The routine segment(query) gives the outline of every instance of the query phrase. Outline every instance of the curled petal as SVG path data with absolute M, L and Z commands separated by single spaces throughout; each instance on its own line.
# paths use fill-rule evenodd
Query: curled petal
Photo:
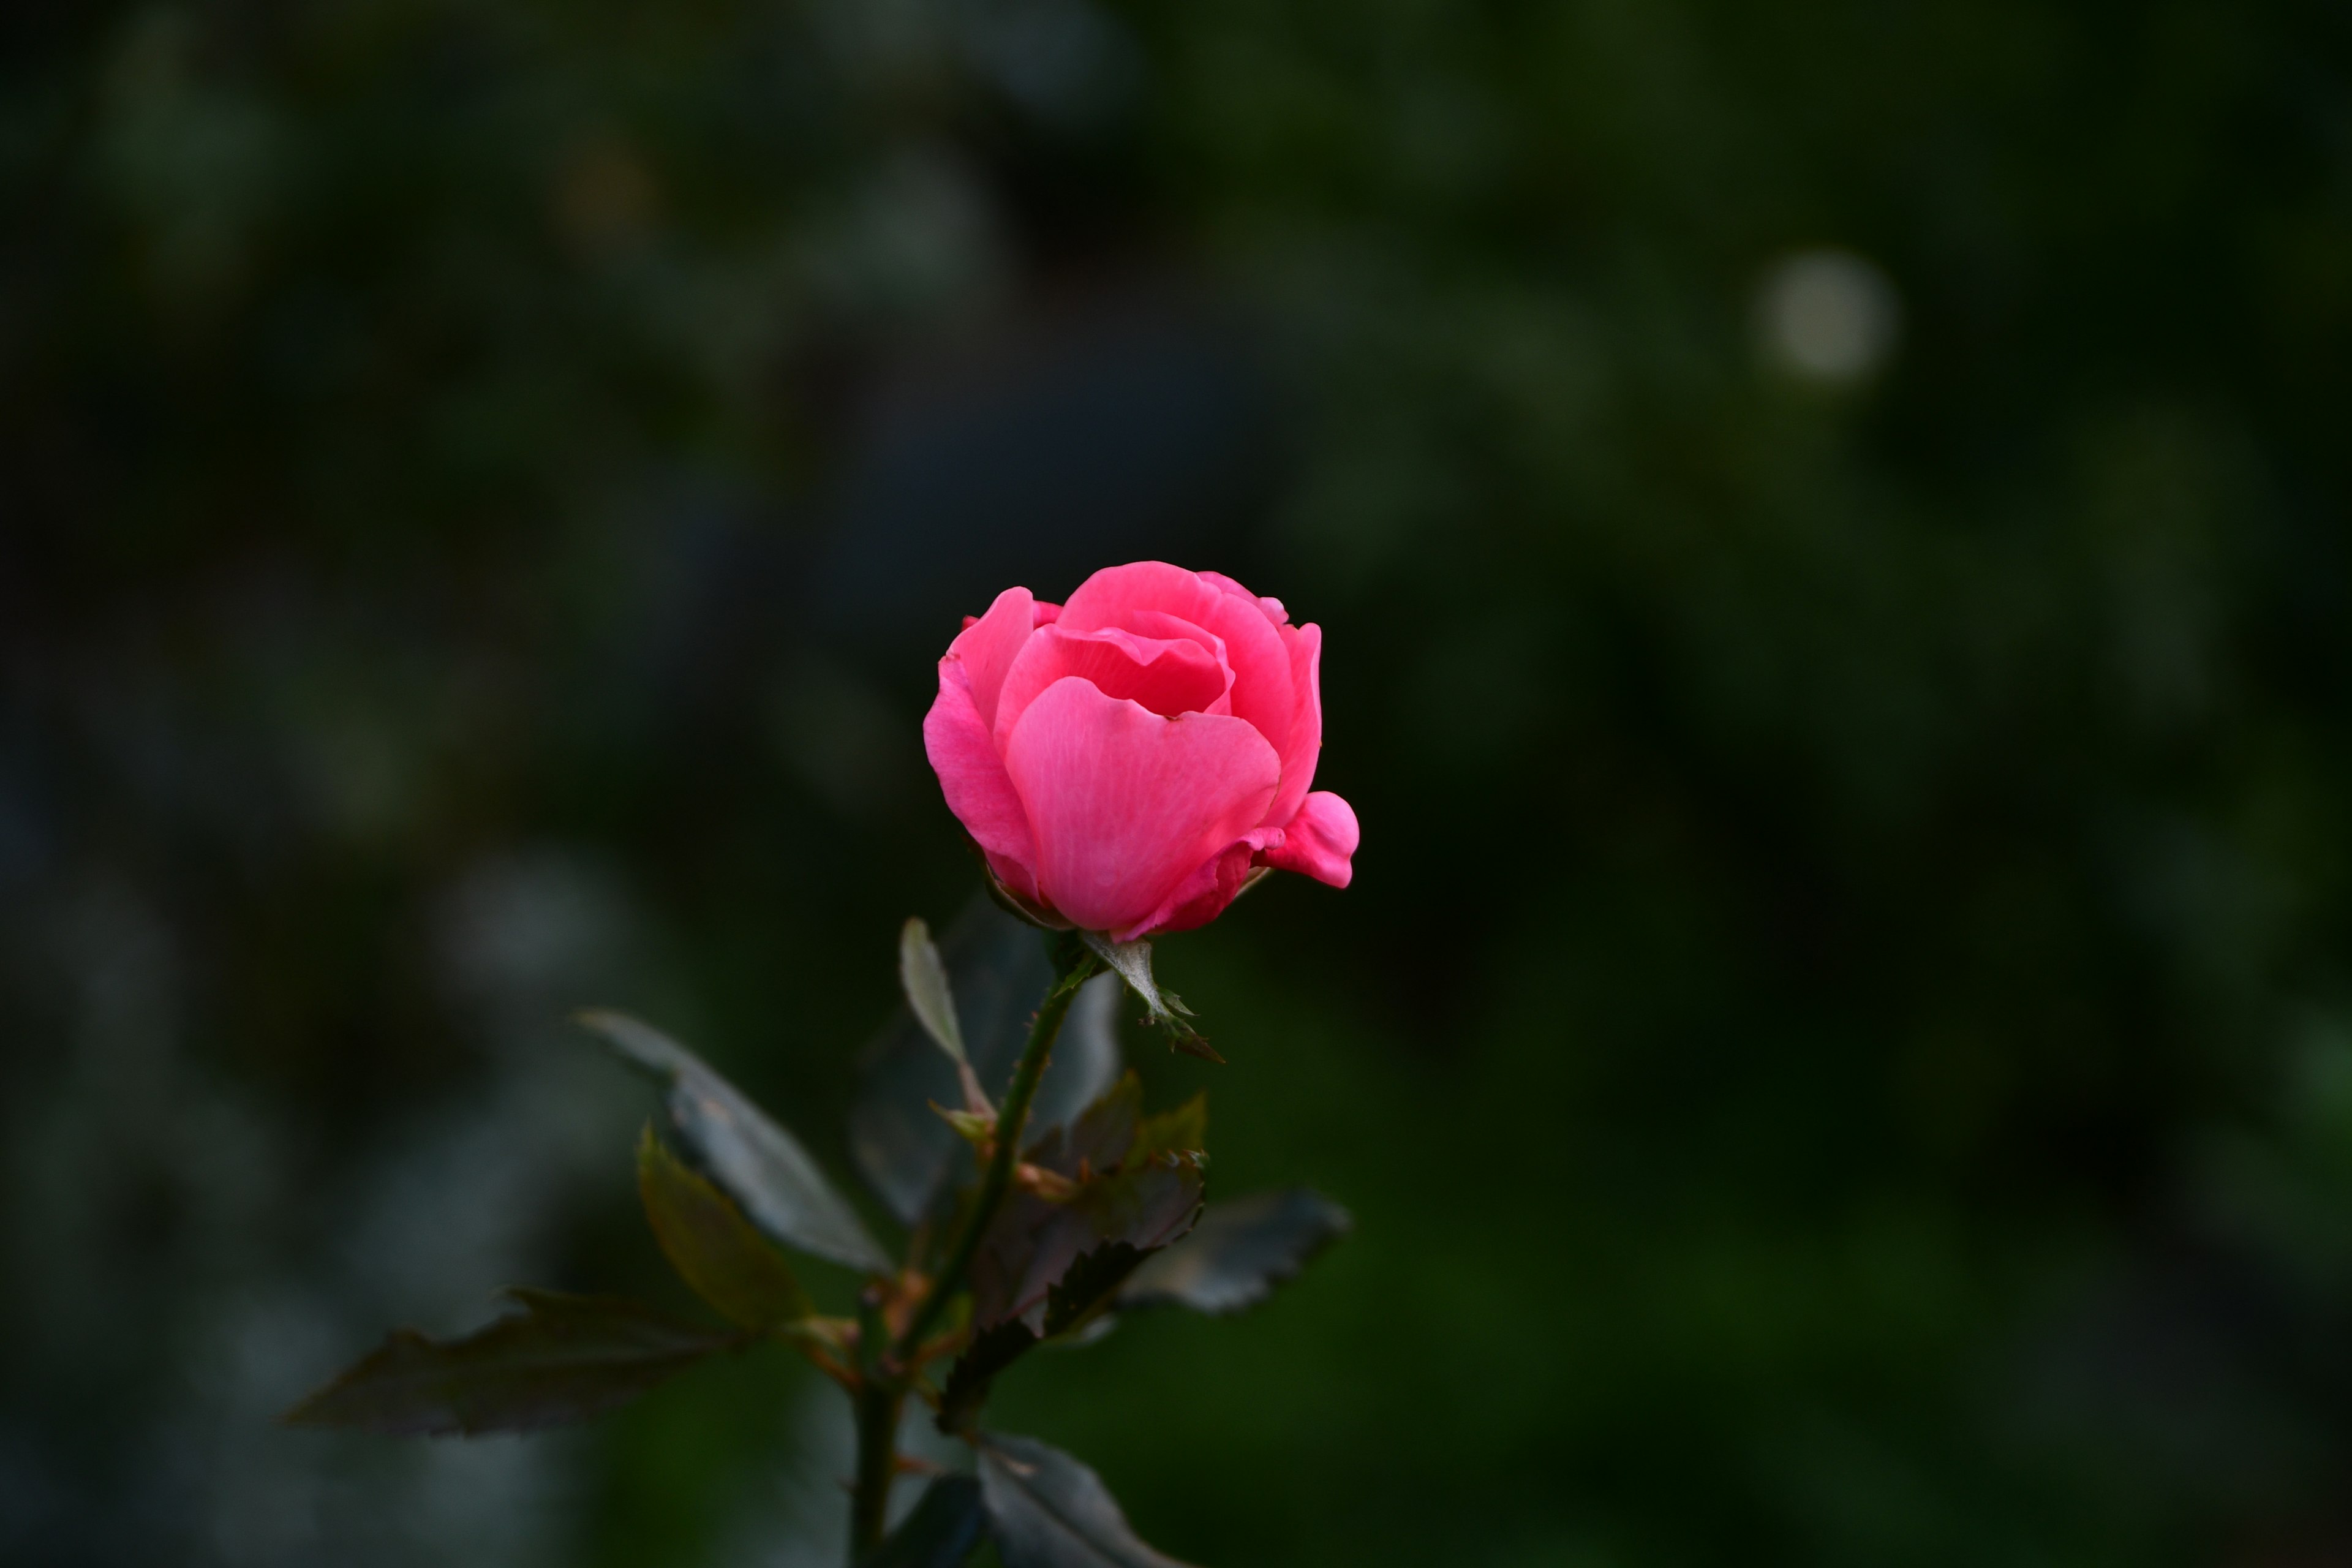
M 1070 631 L 1110 626 L 1155 637 L 1163 622 L 1150 617 L 1173 616 L 1222 641 L 1224 661 L 1233 673 L 1229 712 L 1255 726 L 1278 752 L 1292 735 L 1297 702 L 1295 676 L 1276 626 L 1263 604 L 1229 581 L 1161 563 L 1148 561 L 1096 572 L 1068 598 L 1057 625 Z
M 1360 840 L 1358 822 L 1352 808 L 1336 794 L 1322 790 L 1307 795 L 1296 816 L 1285 827 L 1281 843 L 1263 852 L 1259 858 L 1266 865 L 1307 875 L 1336 888 L 1347 888 L 1352 877 L 1351 858 Z
M 1134 700 L 1162 717 L 1214 710 L 1223 704 L 1233 679 L 1215 650 L 1194 640 L 1165 640 L 1113 628 L 1075 632 L 1056 625 L 1039 628 L 1022 649 L 1003 682 L 992 731 L 1001 746 L 1035 696 L 1060 679 L 1073 676 L 1087 680 L 1107 696 Z

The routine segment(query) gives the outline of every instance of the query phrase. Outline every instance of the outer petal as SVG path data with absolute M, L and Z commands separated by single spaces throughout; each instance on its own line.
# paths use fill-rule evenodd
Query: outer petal
M 1254 834 L 1227 847 L 1179 884 L 1152 914 L 1130 929 L 1110 932 L 1117 941 L 1132 941 L 1149 935 L 1195 929 L 1215 919 L 1238 895 L 1249 879 L 1257 834 Z
M 1319 661 L 1322 635 L 1318 625 L 1311 624 L 1297 628 L 1281 627 L 1284 648 L 1290 660 L 1295 702 L 1291 731 L 1278 747 L 1284 773 L 1278 793 L 1266 819 L 1268 826 L 1286 827 L 1307 796 L 1319 756 L 1322 721 L 1319 694 Z
M 1013 663 L 1042 618 L 1039 612 L 1051 606 L 1039 605 L 1026 588 L 1013 587 L 1000 593 L 985 615 L 964 628 L 949 647 L 948 658 L 961 660 L 967 675 L 971 703 L 985 730 L 994 728 L 1001 689 Z
M 1315 792 L 1307 795 L 1299 811 L 1284 831 L 1283 842 L 1258 857 L 1264 863 L 1280 869 L 1300 872 L 1336 888 L 1347 888 L 1352 878 L 1351 858 L 1360 842 L 1359 824 L 1352 809 L 1338 795 L 1328 792 Z
M 1279 756 L 1253 726 L 1236 717 L 1194 714 L 1165 720 L 1131 701 L 1110 699 L 1082 679 L 1066 678 L 1041 692 L 1015 723 L 1003 751 L 1005 769 L 1026 811 L 1036 850 L 1037 882 L 1043 897 L 1069 920 L 1085 928 L 1112 932 L 1132 929 L 1153 914 L 1180 884 L 1258 825 L 1279 784 Z
M 1297 699 L 1291 663 L 1269 611 L 1236 584 L 1162 563 L 1146 562 L 1106 569 L 1091 575 L 1066 601 L 1058 625 L 1072 631 L 1112 626 L 1150 636 L 1160 635 L 1139 618 L 1156 612 L 1189 622 L 1222 640 L 1234 679 L 1231 695 L 1231 714 L 1252 723 L 1279 752 L 1293 732 Z
M 1037 898 L 1036 855 L 1028 818 L 1002 759 L 973 703 L 967 668 L 952 653 L 940 663 L 940 691 L 922 725 L 926 748 L 950 809 L 980 845 L 1001 879 L 1025 897 Z

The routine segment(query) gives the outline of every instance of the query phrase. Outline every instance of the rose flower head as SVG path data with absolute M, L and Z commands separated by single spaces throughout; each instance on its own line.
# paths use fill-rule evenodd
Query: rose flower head
M 940 692 L 924 722 L 925 744 L 950 808 L 977 842 L 1001 887 L 1043 918 L 1126 941 L 1206 924 L 1265 867 L 1302 872 L 1335 887 L 1348 886 L 1360 830 L 1352 809 L 1334 793 L 1309 790 L 1321 742 L 1318 626 L 1292 626 L 1279 600 L 1256 597 L 1232 578 L 1149 561 L 1097 571 L 1059 607 L 1011 587 L 954 639 L 940 664 Z

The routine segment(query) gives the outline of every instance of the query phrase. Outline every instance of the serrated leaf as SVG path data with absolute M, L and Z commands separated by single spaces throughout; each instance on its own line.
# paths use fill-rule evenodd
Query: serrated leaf
M 781 1252 L 748 1221 L 731 1199 L 670 1153 L 648 1123 L 640 1140 L 638 1167 L 640 1194 L 650 1226 L 662 1250 L 685 1281 L 719 1313 L 740 1327 L 757 1331 L 772 1329 L 810 1317 L 814 1310 Z
M 898 1219 L 911 1226 L 929 1215 L 973 1172 L 969 1147 L 930 1108 L 963 1102 L 958 1074 L 908 1006 L 902 1005 L 860 1055 L 858 1092 L 850 1117 L 851 1149 L 862 1176 Z M 1051 984 L 1053 972 L 1041 934 L 982 898 L 975 899 L 936 945 L 947 973 L 969 1063 L 984 1089 L 1001 1092 L 1022 1050 L 1030 1021 Z M 1116 1030 L 1118 981 L 1106 977 L 1083 988 L 1068 1014 L 1031 1110 L 1031 1135 L 1066 1121 L 1118 1077 L 1120 1066 Z
M 1121 1308 L 1170 1303 L 1213 1314 L 1233 1313 L 1264 1300 L 1276 1285 L 1295 1277 L 1312 1258 L 1351 1228 L 1351 1216 L 1339 1205 L 1303 1186 L 1210 1205 L 1190 1235 L 1142 1264 L 1119 1292 Z
M 1144 1254 L 1163 1247 L 1187 1233 L 1200 1211 L 1205 1174 L 1198 1162 L 1179 1157 L 1158 1156 L 1087 1183 L 1075 1196 L 1055 1205 L 1024 1192 L 1009 1197 L 984 1237 L 970 1273 L 975 1324 L 982 1330 L 1008 1318 L 1033 1316 L 1043 1309 L 1052 1288 L 1066 1277 L 1081 1255 L 1110 1242 L 1122 1242 Z
M 1089 949 L 1126 982 L 1129 988 L 1145 1004 L 1150 1018 L 1167 1034 L 1175 1048 L 1216 1063 L 1223 1060 L 1187 1021 L 1192 1013 L 1174 994 L 1160 989 L 1153 976 L 1151 943 L 1147 940 L 1118 943 L 1098 931 L 1081 931 L 1080 936 Z
M 945 1475 L 934 1479 L 911 1513 L 860 1568 L 961 1568 L 978 1546 L 985 1526 L 985 1512 L 978 1478 L 966 1475 Z
M 987 1397 L 994 1377 L 1039 1343 L 1040 1335 L 1020 1319 L 1003 1321 L 978 1335 L 955 1362 L 942 1388 L 937 1424 L 940 1431 L 953 1435 L 967 1434 Z
M 892 1263 L 799 1142 L 696 1055 L 663 1033 L 626 1015 L 593 1009 L 578 1015 L 579 1022 L 608 1041 L 622 1056 L 667 1086 L 667 1108 L 674 1132 L 704 1175 L 734 1200 L 747 1217 L 773 1241 L 871 1273 L 890 1273 Z
M 953 1000 L 949 975 L 924 921 L 911 917 L 902 928 L 899 952 L 899 973 L 902 989 L 914 1017 L 950 1060 L 962 1065 L 967 1059 L 961 1029 Z
M 1122 1242 L 1109 1242 L 1079 1255 L 1046 1293 L 1041 1324 L 1034 1326 L 1021 1316 L 1008 1319 L 982 1332 L 957 1360 L 943 1388 L 938 1424 L 943 1432 L 966 1432 L 986 1398 L 994 1377 L 1037 1345 L 1085 1333 L 1108 1307 L 1122 1284 L 1151 1252 Z
M 288 1424 L 348 1428 L 396 1436 L 436 1436 L 530 1431 L 591 1418 L 627 1403 L 699 1360 L 746 1342 L 741 1335 L 716 1333 L 683 1325 L 631 1300 L 519 1289 L 507 1293 L 522 1310 L 463 1338 L 439 1342 L 408 1330 L 393 1331 L 382 1346 L 285 1414 Z
M 1035 1439 L 988 1433 L 979 1440 L 979 1476 L 989 1522 L 1006 1568 L 1185 1568 L 1181 1563 L 1150 1547 L 1136 1536 L 1114 1498 L 1094 1472 L 1074 1458 Z
M 1048 1292 L 1043 1327 L 1045 1340 L 1056 1340 L 1085 1329 L 1111 1301 L 1124 1282 L 1153 1251 L 1121 1242 L 1111 1242 L 1082 1255 Z
M 1129 1151 L 1130 1157 L 1139 1159 L 1154 1153 L 1185 1152 L 1204 1152 L 1206 1144 L 1207 1098 L 1204 1090 L 1181 1105 L 1145 1119 L 1138 1128 Z

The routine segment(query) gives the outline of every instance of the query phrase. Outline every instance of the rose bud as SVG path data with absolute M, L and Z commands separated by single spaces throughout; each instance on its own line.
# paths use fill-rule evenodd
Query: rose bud
M 1279 601 L 1255 596 L 1231 578 L 1150 561 L 1097 571 L 1060 607 L 1011 587 L 955 638 L 940 665 L 940 692 L 923 724 L 926 747 L 950 808 L 977 842 L 1001 887 L 1038 916 L 1125 941 L 1206 924 L 1266 867 L 1302 872 L 1337 888 L 1348 886 L 1360 830 L 1352 808 L 1331 792 L 1309 792 L 1321 740 L 1318 626 L 1292 626 Z

